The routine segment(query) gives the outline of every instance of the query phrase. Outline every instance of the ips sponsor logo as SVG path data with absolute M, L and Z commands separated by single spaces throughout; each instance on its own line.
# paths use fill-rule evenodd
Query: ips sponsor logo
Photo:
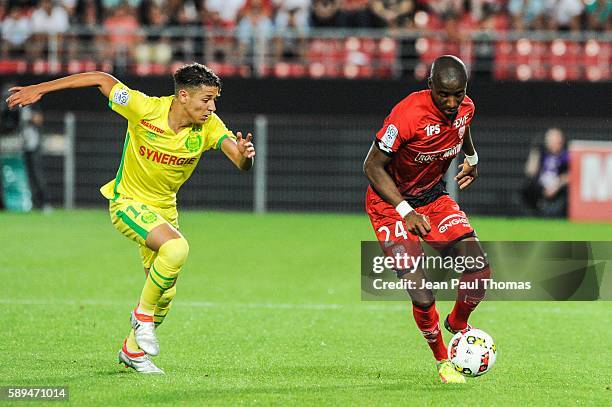
M 426 163 L 430 163 L 437 160 L 443 160 L 453 158 L 460 152 L 463 143 L 460 143 L 451 148 L 435 152 L 419 153 L 415 158 L 415 162 Z
M 443 219 L 438 225 L 438 229 L 440 233 L 444 233 L 450 228 L 457 225 L 461 225 L 465 227 L 470 227 L 467 218 L 459 214 L 452 214 Z
M 429 125 L 427 125 L 424 129 L 426 132 L 427 136 L 431 136 L 435 134 L 435 135 L 440 134 L 441 130 L 440 129 L 440 124 L 434 124 L 436 125 L 431 124 Z

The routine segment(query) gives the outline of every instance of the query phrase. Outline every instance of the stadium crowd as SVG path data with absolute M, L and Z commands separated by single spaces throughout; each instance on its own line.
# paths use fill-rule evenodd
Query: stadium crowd
M 0 21 L 1 37 L 0 62 L 9 60 L 14 64 L 0 71 L 21 72 L 25 70 L 25 62 L 43 61 L 54 51 L 66 65 L 72 60 L 105 61 L 134 61 L 138 63 L 168 64 L 178 60 L 228 61 L 239 67 L 255 55 L 255 38 L 264 38 L 270 42 L 269 52 L 276 61 L 298 60 L 306 54 L 304 36 L 320 28 L 374 28 L 396 32 L 442 32 L 451 41 L 459 42 L 466 38 L 466 33 L 475 30 L 494 32 L 541 30 L 572 32 L 612 32 L 612 0 L 0 0 Z M 455 53 L 454 48 L 441 50 L 428 44 L 431 55 L 440 52 Z M 311 44 L 307 46 L 316 52 L 318 47 L 329 48 L 329 44 Z M 177 27 L 192 29 L 190 35 L 178 34 Z M 231 38 L 212 34 L 229 31 Z M 76 65 L 74 71 L 95 67 Z M 472 56 L 461 54 L 469 63 Z M 428 63 L 431 56 L 420 57 Z M 359 65 L 368 65 L 364 57 Z M 43 66 L 40 71 L 54 71 Z

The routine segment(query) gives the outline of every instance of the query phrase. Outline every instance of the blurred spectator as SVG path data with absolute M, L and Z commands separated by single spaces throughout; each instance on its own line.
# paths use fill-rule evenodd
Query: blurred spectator
M 282 37 L 276 37 L 274 40 L 274 55 L 276 60 L 291 61 L 300 61 L 303 55 L 305 46 L 305 38 L 304 36 L 308 29 L 307 25 L 303 18 L 300 18 L 300 8 L 294 8 L 288 10 L 286 14 L 282 19 L 282 26 L 277 26 L 278 32 L 282 33 Z M 279 16 L 277 14 L 277 22 Z
M 139 31 L 139 23 L 135 16 L 135 12 L 128 2 L 124 2 L 120 6 L 113 10 L 111 15 L 107 17 L 103 24 L 107 34 L 107 45 L 103 50 L 103 58 L 110 59 L 132 57 L 132 52 L 136 49 L 136 45 L 140 42 Z
M 288 27 L 291 27 L 303 33 L 307 31 L 309 25 L 308 16 L 311 0 L 274 0 L 274 4 L 276 7 L 275 28 L 278 30 L 283 30 Z
M 310 0 L 275 0 L 277 11 L 275 21 L 275 28 L 277 33 L 281 33 L 283 35 L 274 39 L 274 57 L 278 60 L 300 60 L 303 56 L 305 45 L 305 35 L 309 29 L 309 18 Z
M 136 61 L 140 63 L 169 64 L 172 58 L 172 50 L 169 33 L 164 29 L 170 17 L 155 3 L 151 3 L 148 7 L 147 20 L 148 28 L 148 34 L 144 42 L 136 46 L 135 55 Z
M 586 30 L 603 31 L 608 31 L 612 30 L 612 0 L 585 0 L 586 26 Z
M 68 15 L 71 19 L 75 13 L 77 0 L 57 0 L 57 5 L 62 6 L 66 11 Z
M 245 0 L 205 0 L 204 5 L 204 19 L 214 23 L 211 24 L 218 28 L 233 28 L 237 23 L 239 11 L 245 6 Z
M 73 16 L 73 20 L 80 26 L 80 31 L 69 36 L 69 45 L 67 48 L 67 58 L 70 60 L 95 60 L 104 46 L 104 38 L 95 33 L 95 29 L 102 21 L 103 10 L 101 0 L 78 0 L 76 3 Z
M 552 30 L 567 31 L 572 31 L 576 32 L 580 30 L 581 26 L 581 15 L 584 9 L 584 5 L 581 0 L 548 0 L 547 11 L 546 17 L 548 22 L 548 28 Z
M 565 141 L 562 131 L 557 128 L 551 128 L 546 132 L 543 145 L 534 147 L 530 151 L 525 167 L 525 173 L 527 180 L 521 192 L 524 201 L 528 208 L 543 216 L 558 217 L 566 217 L 567 204 L 568 164 L 569 159 Z
M 20 131 L 23 141 L 24 156 L 32 197 L 34 207 L 48 211 L 50 208 L 47 198 L 46 185 L 43 175 L 44 171 L 41 150 L 42 142 L 41 131 L 43 123 L 43 117 L 42 113 L 37 105 L 32 106 L 27 106 L 21 109 Z
M 261 9 L 262 13 L 266 15 L 272 21 L 274 10 L 274 6 L 273 8 L 272 0 L 246 0 L 244 6 L 238 11 L 237 21 L 241 21 L 245 15 L 250 13 L 253 8 Z
M 102 22 L 103 13 L 103 9 L 101 0 L 78 0 L 75 7 L 75 11 L 74 18 L 77 23 L 81 25 L 85 25 L 90 27 L 94 27 Z
M 374 25 L 379 27 L 400 28 L 409 28 L 413 15 L 415 7 L 413 0 L 374 0 L 369 4 L 374 17 Z
M 39 1 L 40 0 L 8 0 L 8 9 L 12 9 L 14 7 L 20 7 L 24 9 L 29 15 L 29 12 L 38 5 Z
M 32 30 L 33 33 L 32 40 L 28 42 L 31 53 L 34 58 L 41 57 L 44 50 L 48 50 L 49 42 L 51 40 L 57 41 L 58 45 L 61 44 L 62 34 L 68 30 L 69 26 L 69 17 L 67 12 L 61 5 L 55 4 L 50 0 L 41 0 L 38 7 L 34 10 L 31 16 Z
M 506 3 L 502 0 L 472 0 L 472 12 L 475 18 L 479 23 L 479 29 L 487 31 L 507 31 L 510 27 L 510 20 L 507 12 L 506 11 Z
M 339 5 L 339 0 L 312 0 L 312 4 L 310 16 L 311 27 L 338 27 Z
M 186 26 L 195 25 L 199 25 L 199 17 L 200 13 L 198 9 L 198 6 L 194 0 L 168 0 L 170 11 L 169 25 Z M 161 9 L 165 12 L 165 9 Z
M 204 46 L 201 27 L 202 22 L 200 17 L 202 13 L 202 7 L 201 2 L 192 0 L 169 0 L 170 9 L 172 10 L 167 25 L 174 26 L 187 29 L 192 28 L 188 33 L 181 38 L 176 36 L 173 39 L 173 57 L 179 60 L 187 61 L 194 60 L 196 54 L 201 55 Z M 162 12 L 165 12 L 165 8 L 161 7 Z
M 265 2 L 265 0 L 248 0 L 241 13 L 243 16 L 237 27 L 236 32 L 239 42 L 239 54 L 240 58 L 244 58 L 249 55 L 254 55 L 257 44 L 257 40 L 266 40 L 271 37 L 273 30 L 273 25 L 270 16 L 272 11 L 270 3 Z
M 364 28 L 373 27 L 373 17 L 369 7 L 369 0 L 339 0 L 339 8 L 338 23 L 340 27 L 355 28 Z
M 7 17 L 2 22 L 2 58 L 13 57 L 19 57 L 24 55 L 26 42 L 30 36 L 31 32 L 31 20 L 26 14 L 23 8 L 19 6 L 15 6 L 10 11 Z
M 544 22 L 544 17 L 548 0 L 509 0 L 508 5 L 508 10 L 512 17 L 512 26 L 514 30 L 537 29 L 543 29 L 545 25 Z
M 428 9 L 442 19 L 446 17 L 447 15 L 460 16 L 463 14 L 465 8 L 463 0 L 429 0 L 423 3 L 426 3 Z
M 105 11 L 105 16 L 110 16 L 113 12 L 113 10 L 121 6 L 126 3 L 133 9 L 137 9 L 141 4 L 142 0 L 102 0 L 102 5 Z

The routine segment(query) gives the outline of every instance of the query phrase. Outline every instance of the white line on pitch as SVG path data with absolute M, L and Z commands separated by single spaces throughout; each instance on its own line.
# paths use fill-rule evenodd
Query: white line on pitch
M 379 311 L 388 311 L 405 310 L 408 306 L 405 304 L 381 304 L 365 303 L 348 304 L 348 305 L 328 303 L 243 303 L 192 301 L 185 301 L 177 300 L 177 304 L 189 307 L 204 308 L 219 308 L 264 309 L 293 309 L 316 310 L 356 310 Z M 47 300 L 29 299 L 0 299 L 0 304 L 21 305 L 84 305 L 107 306 L 125 305 L 128 306 L 133 302 L 125 301 L 101 300 L 59 300 L 51 299 Z

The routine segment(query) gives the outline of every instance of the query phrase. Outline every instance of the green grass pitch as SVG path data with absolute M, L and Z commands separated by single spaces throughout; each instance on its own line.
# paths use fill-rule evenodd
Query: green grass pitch
M 26 215 L 0 213 L 0 308 L 0 385 L 68 385 L 72 405 L 177 404 L 210 405 L 260 404 L 351 405 L 611 405 L 610 374 L 612 324 L 610 302 L 484 302 L 470 321 L 493 335 L 500 351 L 493 371 L 460 387 L 439 384 L 431 353 L 418 332 L 406 302 L 360 302 L 359 241 L 374 238 L 367 216 L 275 214 L 260 216 L 243 213 L 181 212 L 180 224 L 191 245 L 190 257 L 180 278 L 174 307 L 158 332 L 162 353 L 154 361 L 168 373 L 162 377 L 143 377 L 116 364 L 116 354 L 129 328 L 128 316 L 138 297 L 144 279 L 135 245 L 112 229 L 107 212 L 81 210 L 72 212 L 56 211 L 47 216 L 37 213 Z M 561 221 L 473 218 L 472 223 L 483 240 L 604 240 L 612 238 L 612 225 L 576 224 Z M 439 303 L 440 312 L 445 316 L 453 303 Z

